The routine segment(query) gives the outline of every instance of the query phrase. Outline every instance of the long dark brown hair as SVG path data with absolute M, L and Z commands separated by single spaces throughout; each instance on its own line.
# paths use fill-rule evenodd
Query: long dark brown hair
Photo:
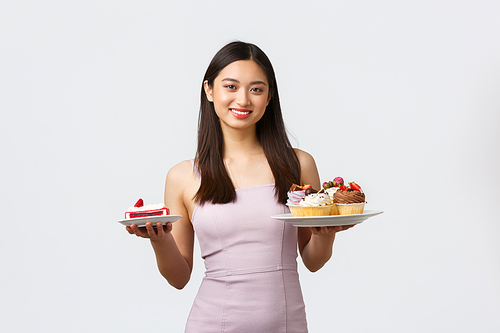
M 279 202 L 285 203 L 287 199 L 287 193 L 292 183 L 300 184 L 300 164 L 288 138 L 282 115 L 275 75 L 271 62 L 266 55 L 260 48 L 253 44 L 238 41 L 227 44 L 215 55 L 208 67 L 202 82 L 208 81 L 208 86 L 213 86 L 214 79 L 218 76 L 221 70 L 231 63 L 240 60 L 252 60 L 262 67 L 266 74 L 269 85 L 270 100 L 262 117 L 256 124 L 256 133 L 271 169 L 275 180 L 275 192 Z M 200 108 L 198 124 L 198 147 L 195 161 L 201 176 L 201 184 L 194 198 L 201 204 L 206 202 L 219 203 L 229 203 L 236 199 L 235 189 L 223 162 L 223 135 L 219 119 L 216 113 L 212 102 L 209 103 L 202 83 Z

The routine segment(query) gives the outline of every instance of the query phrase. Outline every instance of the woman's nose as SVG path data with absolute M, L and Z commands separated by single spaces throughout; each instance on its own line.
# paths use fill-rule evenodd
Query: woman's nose
M 236 99 L 237 104 L 241 106 L 245 106 L 249 105 L 250 101 L 249 97 L 248 99 L 247 91 L 246 91 L 242 89 L 238 92 L 237 101 Z

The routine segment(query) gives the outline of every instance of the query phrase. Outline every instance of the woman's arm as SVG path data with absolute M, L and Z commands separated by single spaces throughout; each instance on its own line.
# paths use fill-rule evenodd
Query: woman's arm
M 192 185 L 189 179 L 193 178 L 192 168 L 189 161 L 185 161 L 173 167 L 167 175 L 165 187 L 165 204 L 173 215 L 182 215 L 182 217 L 173 224 L 168 222 L 165 227 L 161 227 L 161 223 L 157 223 L 157 227 L 155 230 L 150 222 L 146 223 L 146 228 L 140 228 L 135 225 L 126 228 L 130 233 L 135 234 L 140 237 L 149 238 L 155 253 L 158 269 L 171 285 L 178 289 L 182 289 L 186 285 L 190 278 L 193 262 L 194 232 L 192 225 L 190 221 L 187 207 L 189 203 L 185 201 L 191 199 L 186 192 L 190 192 L 187 186 Z
M 323 267 L 326 262 L 331 258 L 333 251 L 333 246 L 336 232 L 350 228 L 352 226 L 335 226 L 337 227 L 305 228 L 298 228 L 298 242 L 299 252 L 306 267 L 313 272 L 318 270 Z M 319 175 L 314 159 L 311 155 L 303 151 L 297 149 L 295 150 L 301 166 L 301 185 L 308 184 L 318 191 L 321 187 Z

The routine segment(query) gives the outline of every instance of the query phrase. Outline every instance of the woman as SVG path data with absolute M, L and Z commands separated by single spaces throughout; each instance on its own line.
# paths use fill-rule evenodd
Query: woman
M 161 222 L 154 228 L 149 221 L 144 229 L 131 224 L 127 232 L 150 240 L 155 253 L 159 270 L 171 285 L 181 290 L 189 281 L 193 263 L 194 236 L 196 231 L 206 268 L 206 273 L 188 319 L 185 332 L 307 332 L 305 312 L 297 270 L 297 246 L 305 266 L 312 271 L 320 269 L 331 257 L 335 233 L 350 227 L 297 228 L 270 216 L 289 212 L 285 204 L 288 190 L 292 183 L 309 184 L 320 189 L 319 175 L 313 158 L 303 151 L 292 148 L 287 137 L 282 117 L 275 75 L 269 59 L 256 45 L 240 42 L 234 42 L 225 46 L 215 55 L 206 72 L 202 86 L 197 155 L 194 160 L 181 162 L 168 172 L 165 188 L 165 203 L 172 213 L 184 217 L 161 228 Z

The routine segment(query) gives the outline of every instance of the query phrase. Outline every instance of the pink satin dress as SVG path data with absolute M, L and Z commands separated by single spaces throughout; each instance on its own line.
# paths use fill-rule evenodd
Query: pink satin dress
M 288 207 L 277 202 L 273 184 L 245 188 L 236 189 L 236 201 L 228 204 L 211 204 L 197 205 L 193 213 L 192 221 L 200 246 L 205 265 L 206 272 L 188 318 L 185 332 L 190 333 L 218 332 L 227 333 L 302 333 L 307 332 L 305 309 L 297 269 L 297 228 L 281 220 L 271 219 L 272 215 L 288 213 Z

